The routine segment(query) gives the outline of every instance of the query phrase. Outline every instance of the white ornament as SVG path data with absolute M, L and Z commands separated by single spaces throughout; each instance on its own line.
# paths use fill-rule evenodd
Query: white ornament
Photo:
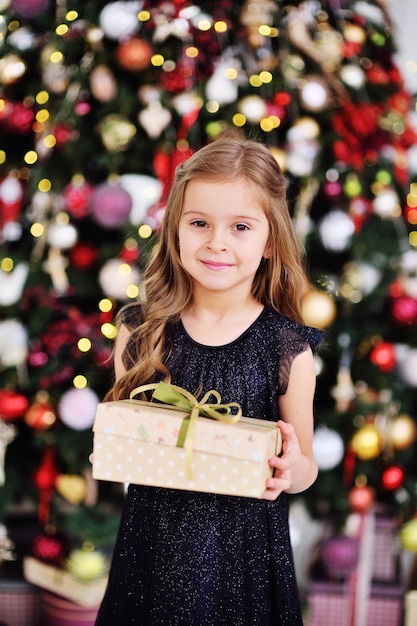
M 157 139 L 169 124 L 171 122 L 172 116 L 170 111 L 162 106 L 160 102 L 154 101 L 149 104 L 146 108 L 142 109 L 138 115 L 138 120 L 151 139 Z
M 333 252 L 341 252 L 345 250 L 349 247 L 355 228 L 353 221 L 349 215 L 340 209 L 336 209 L 326 214 L 321 221 L 319 227 L 319 232 L 324 248 Z
M 373 207 L 375 213 L 381 217 L 385 218 L 389 217 L 393 217 L 401 213 L 399 206 L 399 198 L 397 192 L 391 188 L 387 188 L 379 193 L 375 198 L 372 203 Z
M 361 89 L 364 85 L 366 80 L 365 75 L 363 71 L 358 65 L 349 64 L 342 67 L 339 74 L 342 81 L 348 86 L 352 88 L 357 90 Z
M 324 109 L 328 102 L 329 96 L 328 92 L 324 85 L 320 82 L 317 82 L 313 80 L 308 80 L 300 90 L 300 96 L 306 108 L 313 111 L 319 111 Z
M 102 10 L 99 17 L 99 24 L 106 36 L 110 39 L 119 41 L 130 37 L 136 33 L 139 29 L 140 23 L 138 19 L 138 14 L 143 5 L 143 2 L 137 1 L 132 1 L 128 2 L 122 1 L 117 1 L 106 4 Z
M 132 200 L 132 206 L 129 218 L 130 222 L 134 225 L 139 225 L 143 223 L 148 209 L 158 201 L 162 192 L 162 185 L 159 180 L 150 176 L 137 174 L 124 174 L 119 177 L 119 183 L 124 190 L 128 192 Z
M 29 269 L 27 263 L 18 263 L 12 271 L 6 272 L 0 269 L 0 305 L 5 306 L 9 306 L 14 304 L 20 300 L 21 298 L 28 274 Z
M 234 66 L 232 62 L 228 61 L 220 61 L 217 65 L 212 75 L 207 81 L 205 90 L 207 100 L 217 102 L 220 106 L 232 103 L 236 101 L 238 96 L 238 81 L 235 79 L 231 79 L 227 78 L 226 73 L 227 70 Z
M 78 240 L 78 233 L 75 227 L 71 224 L 66 224 L 54 223 L 49 227 L 47 236 L 48 242 L 51 246 L 60 250 L 64 250 L 72 248 Z
M 99 273 L 99 282 L 102 289 L 108 297 L 123 300 L 127 299 L 126 291 L 130 285 L 138 285 L 140 281 L 140 275 L 137 269 L 128 265 L 119 259 L 111 259 L 104 264 Z
M 339 464 L 343 458 L 344 454 L 344 444 L 340 435 L 335 431 L 323 426 L 319 426 L 316 430 L 313 437 L 313 452 L 318 466 L 320 470 L 331 470 Z
M 28 355 L 28 335 L 26 327 L 20 322 L 14 319 L 9 319 L 0 322 L 0 363 L 5 367 L 21 367 L 25 362 Z
M 404 381 L 411 387 L 417 387 L 417 348 L 409 348 L 408 346 L 397 344 L 395 347 L 395 351 L 398 364 L 398 369 Z
M 259 96 L 255 95 L 251 95 L 243 98 L 239 101 L 237 106 L 238 110 L 245 116 L 250 123 L 259 123 L 261 119 L 265 117 L 267 113 L 267 108 L 264 99 Z
M 59 417 L 64 424 L 75 430 L 83 430 L 91 427 L 94 421 L 97 406 L 99 399 L 96 393 L 91 389 L 87 387 L 82 389 L 71 389 L 63 394 L 59 403 L 58 408 Z

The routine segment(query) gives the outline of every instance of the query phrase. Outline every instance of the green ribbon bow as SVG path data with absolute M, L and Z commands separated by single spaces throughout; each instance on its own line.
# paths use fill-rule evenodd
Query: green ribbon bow
M 186 456 L 186 474 L 188 480 L 192 480 L 191 462 L 194 437 L 197 420 L 199 415 L 215 419 L 221 422 L 232 424 L 238 422 L 242 414 L 242 410 L 239 404 L 235 402 L 229 403 L 221 403 L 221 396 L 217 391 L 213 390 L 208 391 L 200 401 L 186 390 L 178 386 L 162 382 L 144 385 L 134 389 L 130 395 L 130 399 L 141 392 L 153 390 L 152 398 L 166 404 L 175 406 L 182 410 L 189 412 L 189 416 L 184 418 L 179 433 L 176 446 L 184 448 Z M 212 395 L 216 400 L 215 404 L 207 402 Z M 232 413 L 233 408 L 237 411 Z

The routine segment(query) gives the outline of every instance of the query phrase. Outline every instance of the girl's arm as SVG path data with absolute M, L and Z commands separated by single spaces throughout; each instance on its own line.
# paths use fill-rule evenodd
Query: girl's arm
M 303 491 L 313 484 L 318 474 L 318 468 L 314 458 L 312 446 L 314 426 L 313 403 L 316 381 L 313 356 L 312 351 L 309 349 L 295 357 L 293 361 L 286 393 L 279 398 L 279 407 L 281 419 L 278 423 L 282 436 L 282 456 L 270 459 L 270 465 L 274 470 L 274 476 L 267 480 L 267 488 L 263 495 L 264 499 L 275 500 L 282 491 L 290 493 L 298 493 Z

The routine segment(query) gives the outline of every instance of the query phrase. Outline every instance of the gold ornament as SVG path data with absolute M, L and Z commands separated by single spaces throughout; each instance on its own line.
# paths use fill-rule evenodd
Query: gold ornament
M 302 298 L 302 310 L 304 321 L 307 325 L 314 326 L 321 329 L 326 328 L 332 324 L 336 316 L 336 305 L 332 297 L 325 292 L 317 289 L 312 289 Z
M 105 148 L 111 152 L 120 152 L 128 149 L 133 138 L 137 131 L 136 126 L 131 123 L 125 116 L 117 114 L 111 114 L 104 118 L 99 127 L 99 131 Z
M 389 438 L 392 446 L 398 450 L 404 450 L 411 446 L 416 439 L 417 435 L 417 428 L 416 424 L 410 416 L 406 414 L 401 414 L 394 418 L 389 429 Z
M 81 549 L 75 549 L 71 551 L 66 562 L 66 566 L 69 572 L 77 578 L 81 580 L 90 581 L 99 578 L 105 571 L 107 567 L 107 562 L 105 556 L 99 551 L 95 549 L 94 545 L 88 542 L 85 542 Z
M 351 442 L 353 450 L 359 459 L 366 461 L 376 458 L 381 452 L 383 448 L 383 443 L 381 434 L 374 424 L 368 423 L 362 426 L 354 435 Z
M 62 474 L 57 477 L 55 485 L 57 492 L 69 502 L 74 505 L 79 504 L 84 501 L 87 495 L 87 482 L 84 477 L 77 475 L 66 475 Z

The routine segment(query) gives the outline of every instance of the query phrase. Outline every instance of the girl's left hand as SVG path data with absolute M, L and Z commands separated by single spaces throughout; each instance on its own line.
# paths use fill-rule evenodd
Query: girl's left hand
M 299 465 L 302 455 L 294 428 L 292 425 L 281 420 L 277 422 L 277 427 L 281 430 L 282 440 L 282 452 L 281 456 L 274 456 L 269 461 L 270 466 L 274 471 L 272 477 L 267 479 L 266 484 L 266 489 L 262 495 L 263 499 L 273 501 L 284 491 L 288 491 L 293 483 L 292 479 L 295 468 Z

